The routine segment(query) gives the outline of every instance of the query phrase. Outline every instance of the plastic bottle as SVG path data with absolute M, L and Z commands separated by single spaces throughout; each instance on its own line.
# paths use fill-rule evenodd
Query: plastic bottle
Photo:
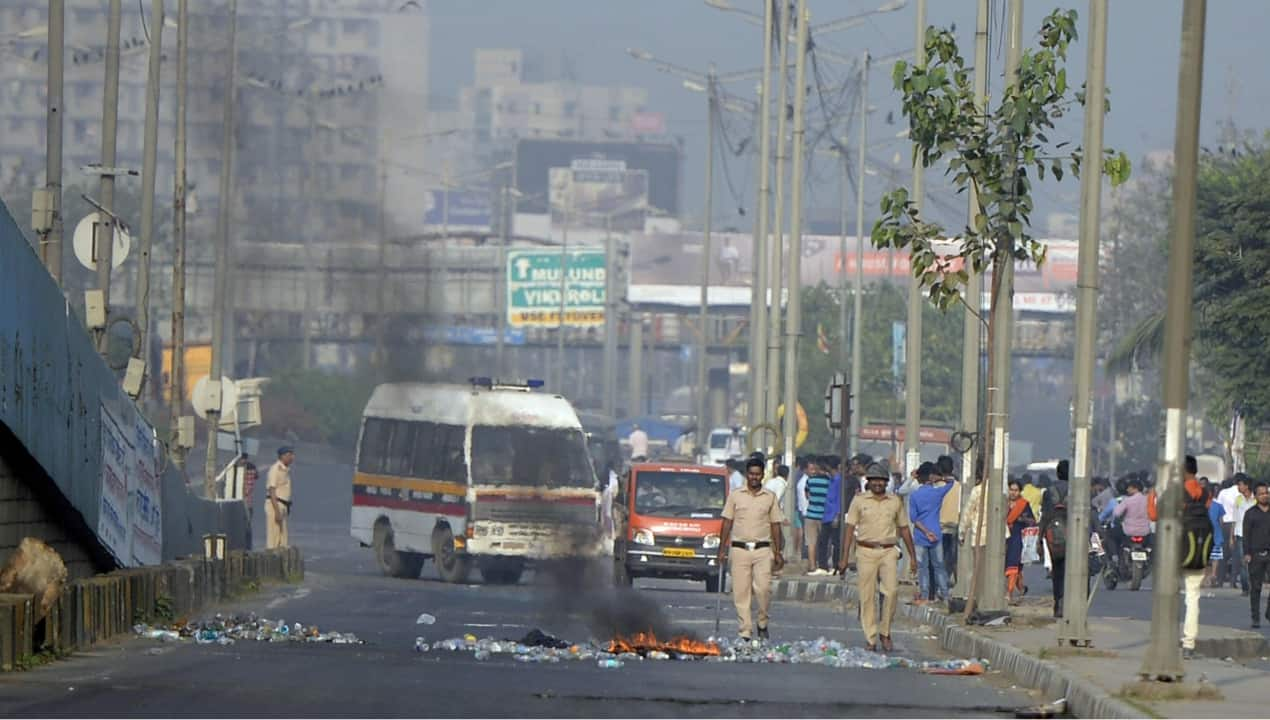
M 624 667 L 624 662 L 617 659 L 604 659 L 597 662 L 598 667 L 606 669 L 614 669 Z

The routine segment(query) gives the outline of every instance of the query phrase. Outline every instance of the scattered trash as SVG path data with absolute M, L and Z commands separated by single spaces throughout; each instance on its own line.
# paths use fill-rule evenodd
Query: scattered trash
M 624 662 L 620 660 L 610 658 L 608 659 L 603 659 L 598 661 L 598 667 L 608 669 L 614 669 L 624 667 Z
M 436 621 L 436 617 L 432 615 L 427 613 L 423 613 L 416 619 L 416 624 L 433 625 Z
M 559 649 L 569 648 L 570 643 L 543 632 L 539 628 L 534 628 L 521 639 L 520 643 L 530 647 L 543 647 Z
M 927 674 L 938 675 L 957 675 L 961 676 L 976 675 L 980 675 L 984 673 L 985 669 L 980 663 L 972 661 L 963 661 L 959 660 L 958 663 L 963 663 L 958 667 L 944 667 L 924 668 L 923 672 Z
M 1015 718 L 1053 718 L 1065 715 L 1067 711 L 1067 703 L 1066 698 L 1061 698 L 1050 703 L 1022 708 L 1015 710 L 1014 715 Z
M 276 621 L 258 617 L 253 614 L 224 616 L 219 613 L 209 620 L 173 624 L 165 626 L 134 625 L 134 633 L 141 637 L 166 642 L 193 640 L 196 644 L 228 646 L 237 641 L 274 642 L 296 642 L 346 644 L 364 644 L 354 633 L 323 632 L 316 626 L 305 626 L 299 623 L 288 624 L 283 620 Z
M 984 624 L 984 626 L 1001 626 L 1007 624 L 1010 620 L 1009 616 L 1000 616 L 987 621 Z
M 431 649 L 429 644 L 428 644 L 423 637 L 416 637 L 415 644 L 415 651 L 420 653 L 427 652 Z

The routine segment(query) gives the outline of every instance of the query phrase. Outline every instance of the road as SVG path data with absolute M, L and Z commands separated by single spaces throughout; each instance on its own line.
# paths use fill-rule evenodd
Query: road
M 668 661 L 631 662 L 621 669 L 601 669 L 593 662 L 521 664 L 504 655 L 478 662 L 470 653 L 414 652 L 416 635 L 435 641 L 468 633 L 518 639 L 534 627 L 577 641 L 587 639 L 592 619 L 586 596 L 563 597 L 542 578 L 529 577 L 519 586 L 448 585 L 435 579 L 429 563 L 419 581 L 381 577 L 368 549 L 359 548 L 347 533 L 348 467 L 301 460 L 295 471 L 296 522 L 291 539 L 305 550 L 308 574 L 302 586 L 274 588 L 220 611 L 247 611 L 360 636 L 366 645 L 238 643 L 231 646 L 168 644 L 138 638 L 106 645 L 30 672 L 0 675 L 0 717 L 132 716 L 540 716 L 713 717 L 718 716 L 1009 717 L 1000 710 L 1036 702 L 992 673 L 979 677 L 939 677 L 908 670 L 837 669 L 813 665 L 763 665 Z M 676 626 L 704 637 L 714 630 L 715 604 L 699 584 L 671 581 L 642 585 L 633 601 L 657 605 Z M 841 613 L 832 605 L 777 604 L 772 623 L 774 641 L 825 637 L 863 644 L 859 631 L 845 632 Z M 937 657 L 936 647 L 919 631 L 896 630 L 897 651 L 914 658 Z M 425 611 L 438 618 L 434 626 L 416 625 L 416 618 Z M 723 633 L 736 631 L 725 600 Z

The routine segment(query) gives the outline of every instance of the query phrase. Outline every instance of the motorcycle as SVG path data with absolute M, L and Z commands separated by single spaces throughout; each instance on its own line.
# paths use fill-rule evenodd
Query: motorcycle
M 1110 559 L 1110 566 L 1103 576 L 1104 584 L 1108 590 L 1114 590 L 1120 581 L 1128 580 L 1130 589 L 1136 591 L 1140 589 L 1143 580 L 1150 574 L 1152 548 L 1148 536 L 1126 536 L 1115 558 Z

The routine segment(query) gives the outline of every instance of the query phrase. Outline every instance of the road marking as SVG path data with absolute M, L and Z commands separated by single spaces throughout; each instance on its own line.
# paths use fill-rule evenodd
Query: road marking
M 468 623 L 463 625 L 465 627 L 482 628 L 522 628 L 527 627 L 527 625 L 502 623 Z
M 277 608 L 281 605 L 294 600 L 299 600 L 305 598 L 311 593 L 311 589 L 307 587 L 302 587 L 289 594 L 274 599 L 267 603 L 267 607 L 271 609 Z

